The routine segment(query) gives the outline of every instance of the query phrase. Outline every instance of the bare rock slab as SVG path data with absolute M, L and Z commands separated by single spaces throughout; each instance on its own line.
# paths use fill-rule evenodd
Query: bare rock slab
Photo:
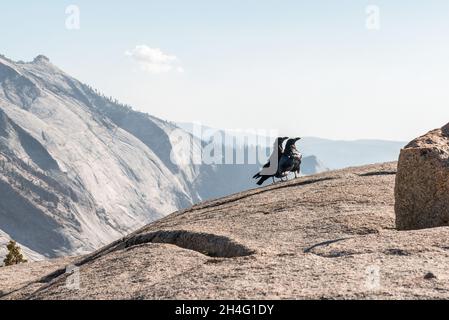
M 398 166 L 395 189 L 395 204 L 396 226 L 399 230 L 411 230 L 447 226 L 449 225 L 449 123 L 447 125 L 439 129 L 434 130 L 412 141 L 401 151 Z

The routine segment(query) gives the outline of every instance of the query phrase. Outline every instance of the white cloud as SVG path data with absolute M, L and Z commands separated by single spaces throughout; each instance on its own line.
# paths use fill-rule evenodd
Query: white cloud
M 174 70 L 181 73 L 185 71 L 179 64 L 179 60 L 176 56 L 167 54 L 163 52 L 158 48 L 152 48 L 146 45 L 138 45 L 133 49 L 125 52 L 126 55 L 131 58 L 139 64 L 143 70 L 152 73 L 163 73 L 168 72 Z

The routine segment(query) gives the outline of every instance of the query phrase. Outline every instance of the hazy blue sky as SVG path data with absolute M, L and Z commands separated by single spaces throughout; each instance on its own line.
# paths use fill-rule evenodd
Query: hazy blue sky
M 3 1 L 0 5 L 0 52 L 15 60 L 30 60 L 39 53 L 47 55 L 52 62 L 79 79 L 139 109 L 172 121 L 200 121 L 215 127 L 228 128 L 242 128 L 283 129 L 283 134 L 347 139 L 372 138 L 407 140 L 449 121 L 449 0 L 325 1 L 248 1 L 242 0 L 210 1 L 132 1 L 48 1 Z M 66 7 L 72 4 L 80 8 L 80 30 L 66 29 Z M 366 28 L 367 19 L 372 24 L 374 14 L 365 12 L 368 5 L 379 6 L 380 30 Z

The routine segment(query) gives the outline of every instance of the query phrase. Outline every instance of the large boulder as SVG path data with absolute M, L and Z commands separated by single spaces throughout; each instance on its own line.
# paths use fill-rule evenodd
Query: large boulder
M 395 202 L 396 227 L 400 230 L 407 230 L 429 228 L 449 225 L 449 123 L 446 126 L 432 131 L 423 136 L 416 139 L 411 142 L 401 151 L 398 166 L 395 189 Z

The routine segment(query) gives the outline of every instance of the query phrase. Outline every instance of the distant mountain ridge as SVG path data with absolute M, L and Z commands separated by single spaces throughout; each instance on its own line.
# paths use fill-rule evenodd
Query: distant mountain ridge
M 191 183 L 197 175 L 193 166 L 178 167 L 165 160 L 173 147 L 169 139 L 170 131 L 177 128 L 147 115 L 133 111 L 129 108 L 98 94 L 91 88 L 71 77 L 50 63 L 48 58 L 40 56 L 30 63 L 16 62 L 0 57 L 0 159 L 3 164 L 0 185 L 0 229 L 10 237 L 39 254 L 50 257 L 68 254 L 88 252 L 126 233 L 147 222 L 155 220 L 201 199 Z
M 400 150 L 407 142 L 369 139 L 359 140 L 335 140 L 305 136 L 297 144 L 302 153 L 307 156 L 314 155 L 319 162 L 322 168 L 339 169 L 355 166 L 360 166 L 370 164 L 397 161 Z M 177 125 L 200 139 L 207 140 L 211 139 L 214 134 L 218 132 L 228 141 L 238 145 L 246 137 L 250 143 L 257 141 L 259 145 L 266 146 L 270 146 L 274 138 L 249 132 L 241 131 L 218 129 L 203 125 L 191 123 L 177 123 Z M 279 132 L 280 136 L 284 133 Z M 297 133 L 301 137 L 300 132 Z
M 400 151 L 406 144 L 407 142 L 382 140 L 356 140 L 350 141 L 325 139 L 310 137 L 304 137 L 298 144 L 302 151 L 307 154 L 311 153 L 317 156 L 325 165 L 331 169 L 339 169 L 386 162 L 397 161 L 399 156 Z

